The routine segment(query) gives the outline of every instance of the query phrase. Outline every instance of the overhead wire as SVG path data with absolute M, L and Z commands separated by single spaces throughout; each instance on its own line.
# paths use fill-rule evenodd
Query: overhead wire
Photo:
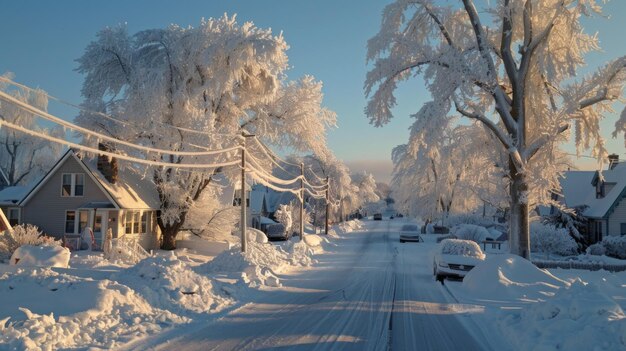
M 84 107 L 51 95 L 44 90 L 32 88 L 3 76 L 0 76 L 0 80 L 25 90 L 46 96 L 49 99 L 74 108 L 87 113 L 100 116 L 117 123 L 138 127 L 142 127 L 128 121 L 121 120 L 105 113 L 88 109 Z M 159 124 L 167 128 L 169 128 L 201 135 L 213 137 L 217 135 L 234 137 L 238 138 L 242 136 L 236 133 L 225 133 L 201 131 L 193 129 L 171 125 L 163 122 L 153 121 L 153 123 Z
M 220 154 L 240 149 L 243 147 L 241 146 L 237 146 L 220 150 L 202 151 L 175 151 L 155 148 L 139 145 L 92 131 L 83 127 L 78 126 L 70 122 L 64 120 L 51 114 L 24 102 L 20 101 L 13 97 L 1 91 L 0 92 L 0 98 L 40 117 L 68 128 L 86 134 L 90 135 L 96 138 L 127 146 L 132 148 L 148 152 L 180 156 L 204 156 Z
M 212 164 L 200 164 L 196 163 L 192 164 L 186 163 L 173 163 L 148 160 L 126 155 L 97 149 L 79 144 L 28 129 L 5 120 L 0 120 L 0 126 L 4 126 L 21 132 L 33 136 L 39 137 L 46 140 L 73 148 L 100 155 L 118 158 L 118 159 L 154 166 L 158 166 L 178 168 L 208 169 L 213 168 L 232 166 L 240 163 L 240 160 L 237 160 Z

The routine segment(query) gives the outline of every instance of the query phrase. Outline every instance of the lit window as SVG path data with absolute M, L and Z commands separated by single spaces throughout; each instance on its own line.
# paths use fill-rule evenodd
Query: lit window
M 143 212 L 141 219 L 141 232 L 143 233 L 147 233 L 148 223 L 150 217 L 150 212 Z
M 88 226 L 88 222 L 89 212 L 87 211 L 79 211 L 79 226 L 78 231 L 79 233 L 83 233 L 84 229 Z

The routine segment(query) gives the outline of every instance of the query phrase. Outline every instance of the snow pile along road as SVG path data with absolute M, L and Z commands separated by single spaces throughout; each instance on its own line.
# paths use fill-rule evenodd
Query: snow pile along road
M 78 347 L 97 347 L 109 349 L 148 333 L 154 334 L 171 325 L 189 322 L 186 318 L 154 307 L 128 287 L 109 280 L 95 280 L 76 277 L 57 273 L 47 269 L 36 269 L 32 270 L 20 270 L 14 274 L 5 274 L 0 277 L 0 294 L 3 300 L 0 309 L 1 315 L 6 317 L 0 321 L 0 342 L 9 349 L 24 350 L 48 350 Z
M 251 287 L 266 286 L 271 286 L 276 287 L 281 286 L 280 281 L 276 274 L 282 272 L 289 267 L 300 266 L 310 266 L 315 261 L 311 258 L 314 253 L 312 249 L 304 242 L 289 241 L 279 246 L 251 238 L 248 242 L 248 250 L 243 254 L 238 247 L 228 250 L 217 256 L 210 262 L 196 267 L 196 271 L 201 274 L 232 273 L 241 274 L 242 281 Z
M 363 224 L 361 220 L 356 219 L 349 221 L 343 222 L 336 225 L 331 229 L 329 231 L 328 235 L 332 237 L 336 237 L 341 234 L 349 233 L 363 229 Z
M 487 259 L 470 271 L 463 280 L 462 287 L 468 297 L 478 300 L 503 301 L 530 302 L 537 301 L 553 295 L 560 288 L 569 286 L 568 282 L 563 281 L 544 270 L 539 269 L 530 262 L 518 256 L 507 254 L 487 256 Z
M 197 273 L 186 263 L 178 259 L 174 252 L 170 252 L 166 255 L 146 258 L 133 266 L 113 275 L 111 279 L 119 282 L 133 289 L 154 307 L 168 310 L 181 315 L 186 315 L 190 313 L 202 313 L 217 312 L 235 302 L 224 294 L 216 292 L 210 279 Z
M 626 350 L 626 316 L 618 304 L 593 284 L 586 284 L 579 280 L 571 284 L 570 288 L 564 288 L 557 292 L 555 296 L 543 302 L 536 303 L 516 314 L 509 314 L 500 319 L 500 328 L 507 338 L 523 350 Z

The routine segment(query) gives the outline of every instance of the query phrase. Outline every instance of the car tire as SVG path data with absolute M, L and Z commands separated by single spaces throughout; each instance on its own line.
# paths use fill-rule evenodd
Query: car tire
M 439 281 L 443 286 L 444 282 L 444 276 L 442 275 L 437 274 L 436 277 L 436 281 Z
M 405 243 L 405 241 L 401 239 L 400 242 L 401 243 Z

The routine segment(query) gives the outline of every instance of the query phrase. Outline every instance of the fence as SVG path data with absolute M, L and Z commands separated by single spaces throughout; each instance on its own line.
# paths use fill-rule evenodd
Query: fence
M 609 264 L 602 262 L 587 262 L 565 261 L 532 260 L 532 263 L 539 268 L 544 268 L 551 269 L 555 268 L 568 269 L 574 269 L 595 271 L 600 270 L 604 270 L 612 272 L 617 272 L 626 271 L 626 264 Z

